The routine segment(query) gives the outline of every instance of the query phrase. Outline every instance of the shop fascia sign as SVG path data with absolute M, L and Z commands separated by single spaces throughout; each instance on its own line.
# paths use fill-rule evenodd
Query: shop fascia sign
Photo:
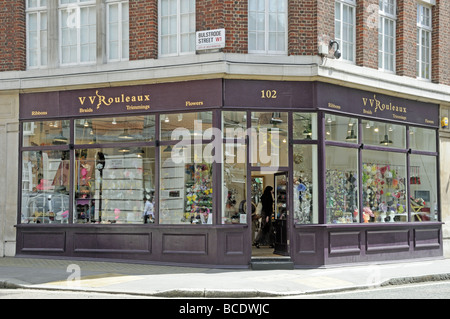
M 200 51 L 201 50 L 217 49 L 225 47 L 225 29 L 217 29 L 213 30 L 200 31 L 196 32 L 196 50 Z

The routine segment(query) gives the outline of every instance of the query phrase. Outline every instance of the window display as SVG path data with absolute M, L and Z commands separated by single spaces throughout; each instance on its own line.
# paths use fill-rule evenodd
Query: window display
M 365 223 L 372 222 L 380 223 L 387 222 L 404 222 L 408 220 L 407 192 L 406 171 L 406 155 L 401 153 L 363 150 L 362 154 L 363 168 L 362 174 L 363 198 L 363 218 Z
M 213 214 L 213 167 L 211 159 L 202 152 L 206 149 L 205 145 L 198 150 L 197 145 L 193 146 L 180 146 L 176 145 L 173 149 L 170 145 L 162 149 L 161 157 L 160 202 L 159 223 L 164 224 L 212 224 Z
M 222 224 L 230 224 L 247 223 L 246 187 L 247 183 L 246 148 L 246 144 L 234 144 L 230 143 L 224 145 L 223 180 L 223 190 L 222 197 L 223 201 L 222 208 Z M 253 179 L 254 183 L 252 183 L 252 195 L 254 195 L 252 199 L 252 207 L 257 205 L 259 199 L 258 195 L 260 186 L 259 180 Z M 253 192 L 253 188 L 256 188 L 254 194 Z
M 68 223 L 69 213 L 70 166 L 70 157 L 68 151 L 45 151 L 31 151 L 23 152 L 22 157 L 22 190 L 21 223 L 43 223 L 47 224 L 56 223 Z
M 410 194 L 411 217 L 412 221 L 436 221 L 438 216 L 438 209 L 437 200 L 438 196 L 437 181 L 437 162 L 436 157 L 432 156 L 418 155 L 410 155 L 410 188 L 411 196 Z
M 143 223 L 144 198 L 152 202 L 154 198 L 154 174 L 155 170 L 154 149 L 146 147 L 133 149 L 121 148 L 100 148 L 76 150 L 75 166 L 76 166 L 75 178 L 74 223 L 92 223 L 115 224 L 124 223 L 138 224 Z
M 294 166 L 293 189 L 294 199 L 293 197 L 294 209 L 294 222 L 298 224 L 318 224 L 318 198 L 317 157 L 317 146 L 313 145 L 294 145 Z
M 356 149 L 350 149 L 332 146 L 326 146 L 326 201 L 327 223 L 339 224 L 348 223 L 355 223 L 359 222 L 358 178 L 358 153 Z

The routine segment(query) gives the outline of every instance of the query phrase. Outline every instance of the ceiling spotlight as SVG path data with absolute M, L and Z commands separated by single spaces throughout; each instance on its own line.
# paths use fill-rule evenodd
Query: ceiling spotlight
M 337 41 L 333 40 L 331 40 L 329 45 L 331 49 L 332 47 L 333 49 L 334 44 L 336 44 L 336 50 L 334 52 L 334 56 L 337 60 L 338 59 L 341 57 L 341 52 L 339 48 L 339 43 Z

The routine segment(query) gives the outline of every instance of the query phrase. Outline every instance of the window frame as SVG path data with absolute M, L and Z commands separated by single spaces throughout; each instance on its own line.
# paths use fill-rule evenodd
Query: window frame
M 389 12 L 385 10 L 385 2 L 390 0 L 380 0 L 379 11 L 379 23 L 378 27 L 379 41 L 379 48 L 378 52 L 379 70 L 387 72 L 395 73 L 396 69 L 396 30 L 397 26 L 396 5 L 397 5 L 396 0 L 392 0 L 393 4 L 388 6 L 392 6 L 393 12 Z M 387 52 L 385 45 L 386 38 L 391 36 L 387 35 L 385 31 L 387 22 L 391 22 L 393 25 L 393 37 L 392 39 L 393 43 L 392 52 Z M 390 61 L 386 61 L 386 53 L 392 58 L 392 69 L 387 68 L 388 62 Z
M 277 55 L 287 55 L 288 51 L 288 0 L 279 0 L 284 1 L 286 10 L 284 13 L 285 17 L 284 21 L 286 28 L 284 32 L 284 50 L 270 50 L 269 46 L 270 36 L 269 24 L 270 22 L 269 0 L 265 0 L 264 17 L 264 50 L 258 50 L 256 45 L 255 49 L 250 49 L 250 37 L 248 37 L 248 53 L 251 54 Z M 251 12 L 249 7 L 248 14 L 248 21 L 250 21 L 250 16 Z M 278 33 L 282 33 L 277 31 L 276 30 L 277 36 L 276 41 L 278 44 Z M 248 23 L 248 32 L 250 35 L 250 26 Z M 280 14 L 277 10 L 277 20 Z M 253 31 L 257 34 L 260 31 L 258 30 Z M 256 44 L 258 43 L 256 35 Z M 257 14 L 261 11 L 256 11 Z M 254 18 L 257 20 L 257 17 Z
M 27 69 L 37 69 L 44 68 L 48 67 L 48 52 L 49 48 L 48 39 L 48 21 L 49 17 L 47 4 L 43 5 L 42 4 L 41 0 L 36 0 L 39 4 L 31 8 L 29 5 L 29 1 L 26 1 L 26 59 Z M 37 46 L 34 51 L 36 51 L 38 56 L 36 58 L 37 64 L 32 66 L 30 64 L 31 59 L 30 40 L 30 14 L 37 14 L 36 29 L 37 36 L 36 43 L 37 41 Z M 47 34 L 46 38 L 46 42 L 45 53 L 42 45 L 42 32 L 45 30 Z M 46 29 L 42 29 L 41 30 L 42 18 L 43 13 L 46 15 L 47 22 Z M 42 62 L 45 54 L 45 63 Z
M 342 60 L 351 63 L 356 63 L 356 0 L 335 0 L 335 15 L 334 19 L 335 27 L 335 41 L 339 42 L 340 50 L 342 53 Z M 345 21 L 345 24 L 352 26 L 352 32 L 353 42 L 347 42 L 343 43 L 342 34 L 343 36 L 343 29 L 344 23 L 343 18 L 344 6 L 352 8 L 352 13 L 353 25 Z M 344 44 L 346 43 L 352 45 L 352 49 L 351 56 L 352 54 L 352 59 L 347 58 L 350 53 L 349 53 Z M 338 20 L 336 16 L 336 5 L 339 4 L 340 16 L 341 18 Z M 339 23 L 339 28 L 340 38 L 336 32 L 336 24 Z
M 422 80 L 431 81 L 432 67 L 432 6 L 423 4 L 424 3 L 417 3 L 417 36 L 416 40 L 417 50 L 416 58 L 417 74 L 417 78 Z M 426 33 L 427 37 L 428 37 L 427 42 L 428 48 L 424 47 L 427 51 L 428 58 L 425 62 L 423 55 L 424 46 L 422 44 L 423 38 Z M 423 23 L 423 17 L 426 11 L 429 13 L 428 18 L 429 23 Z M 428 72 L 423 70 L 428 66 Z
M 192 35 L 194 40 L 193 47 L 191 51 L 182 52 L 181 49 L 182 40 L 181 24 L 181 0 L 177 0 L 176 17 L 176 49 L 173 53 L 169 48 L 168 53 L 163 53 L 163 37 L 166 37 L 162 33 L 162 22 L 163 18 L 162 13 L 162 1 L 169 1 L 167 0 L 158 0 L 158 57 L 167 57 L 187 55 L 191 55 L 196 54 L 195 42 L 196 28 L 196 4 L 194 0 L 194 11 L 189 13 L 189 15 L 194 15 L 194 20 L 193 25 L 189 26 L 195 30 L 187 33 Z M 191 21 L 188 23 L 191 24 Z
M 76 46 L 77 53 L 75 62 L 71 61 L 67 63 L 63 63 L 63 28 L 65 27 L 62 22 L 63 16 L 63 10 L 70 8 L 75 9 L 76 19 L 76 23 L 81 21 L 81 10 L 87 8 L 92 9 L 93 7 L 96 12 L 95 29 L 96 27 L 95 36 L 95 46 L 97 49 L 98 42 L 99 40 L 97 36 L 98 23 L 97 14 L 97 8 L 96 1 L 90 0 L 74 0 L 77 2 L 65 4 L 61 4 L 62 0 L 59 0 L 58 7 L 58 14 L 59 26 L 58 30 L 59 38 L 58 44 L 59 54 L 59 60 L 60 66 L 86 65 L 93 64 L 97 63 L 97 55 L 95 51 L 95 59 L 92 61 L 82 61 L 81 36 L 81 31 L 79 27 L 76 28 L 76 35 L 77 39 Z
M 123 8 L 124 4 L 128 4 L 128 12 L 129 10 L 129 0 L 106 0 L 106 18 L 105 22 L 106 26 L 106 58 L 107 62 L 112 62 L 129 61 L 129 14 L 126 21 L 124 19 L 123 12 Z M 118 58 L 113 59 L 110 57 L 111 49 L 111 43 L 110 36 L 111 38 L 110 19 L 110 9 L 112 5 L 118 5 L 118 41 Z M 124 56 L 124 46 L 123 48 L 124 41 L 128 41 L 128 52 L 127 56 Z M 128 38 L 124 40 L 124 25 L 127 24 L 128 34 Z

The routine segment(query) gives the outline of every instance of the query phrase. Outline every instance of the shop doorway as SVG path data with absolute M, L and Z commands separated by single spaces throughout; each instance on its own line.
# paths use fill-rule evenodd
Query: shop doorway
M 287 171 L 270 171 L 266 170 L 262 171 L 257 170 L 251 172 L 251 189 L 250 198 L 252 205 L 256 208 L 252 218 L 252 257 L 272 258 L 289 256 L 289 238 L 288 231 L 289 211 L 288 188 L 289 180 Z M 268 187 L 272 189 L 272 194 L 273 201 L 272 212 L 268 220 L 265 212 L 261 210 L 265 208 L 261 199 L 265 191 Z

